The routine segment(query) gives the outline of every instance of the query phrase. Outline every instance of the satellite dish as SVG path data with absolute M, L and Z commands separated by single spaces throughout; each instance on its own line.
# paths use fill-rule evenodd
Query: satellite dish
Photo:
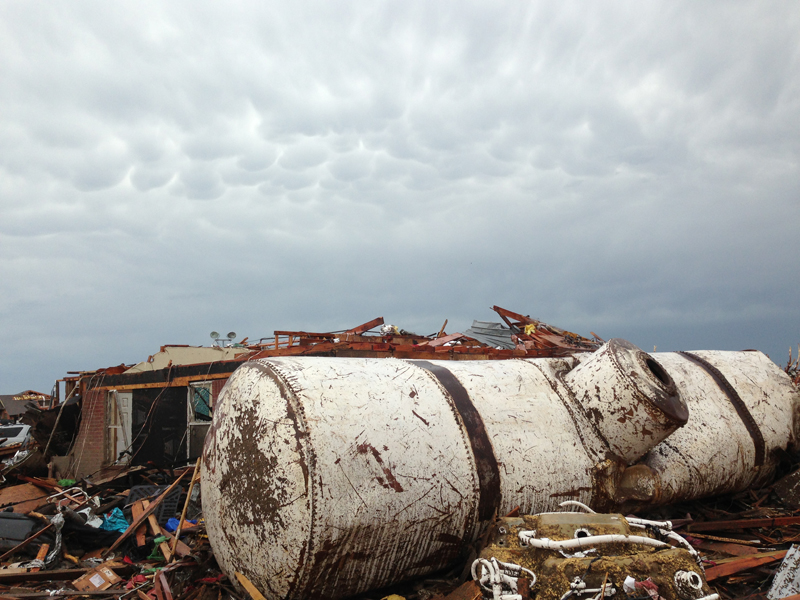
M 232 331 L 227 334 L 227 338 L 231 340 L 234 340 L 236 337 L 236 333 Z
M 215 340 L 219 338 L 220 336 L 219 332 L 213 331 L 210 333 L 210 337 Z

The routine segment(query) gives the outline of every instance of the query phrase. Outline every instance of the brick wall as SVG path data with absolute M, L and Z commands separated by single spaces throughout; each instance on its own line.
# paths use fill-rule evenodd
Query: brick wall
M 72 450 L 74 460 L 72 469 L 76 478 L 84 477 L 98 470 L 106 463 L 106 441 L 107 437 L 106 406 L 106 390 L 89 390 L 84 395 L 82 402 L 82 412 L 80 429 Z

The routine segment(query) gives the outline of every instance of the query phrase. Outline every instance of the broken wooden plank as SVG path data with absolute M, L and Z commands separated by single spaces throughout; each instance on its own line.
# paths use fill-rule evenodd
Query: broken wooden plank
M 696 522 L 686 526 L 685 530 L 688 532 L 711 531 L 734 530 L 752 528 L 782 527 L 783 526 L 800 524 L 800 516 L 787 516 L 783 517 L 778 517 L 754 519 L 745 519 L 725 521 Z
M 99 596 L 103 597 L 114 596 L 120 596 L 130 594 L 131 590 L 123 589 L 116 590 L 112 589 L 105 590 L 87 590 L 78 592 L 74 590 L 54 591 L 42 590 L 44 591 L 28 590 L 8 590 L 0 593 L 0 600 L 16 600 L 22 598 L 75 598 L 79 596 Z M 153 599 L 145 595 L 144 600 L 151 600 Z
M 74 580 L 90 570 L 86 568 L 79 568 L 77 569 L 63 569 L 45 570 L 35 573 L 31 572 L 27 569 L 0 569 L 0 584 L 23 583 L 46 581 Z M 106 563 L 117 575 L 128 577 L 133 571 L 133 567 L 129 565 L 109 565 Z M 70 591 L 71 596 L 79 595 L 74 591 Z M 130 592 L 130 590 L 122 590 L 125 592 Z M 105 592 L 111 592 L 111 590 L 105 590 Z
M 239 582 L 253 599 L 254 600 L 267 600 L 250 581 L 245 575 L 237 571 L 235 574 L 236 577 Z
M 143 523 L 135 532 L 136 546 L 141 547 L 145 545 L 146 541 L 146 527 Z M 141 516 L 144 511 L 143 500 L 138 500 L 131 505 L 131 509 L 132 519 L 135 520 Z
M 173 596 L 164 571 L 159 571 L 156 576 L 157 581 L 160 583 L 161 592 L 162 592 L 164 600 L 173 600 Z
M 31 477 L 20 474 L 16 474 L 16 480 L 33 484 L 41 488 L 54 492 L 61 492 L 63 490 L 54 479 L 44 479 L 35 477 Z
M 703 550 L 727 554 L 731 556 L 747 556 L 759 553 L 758 549 L 751 546 L 741 544 L 725 542 L 719 542 L 707 540 L 694 540 L 691 546 Z
M 168 538 L 168 542 L 173 555 L 173 560 L 175 560 L 175 557 L 184 558 L 190 555 L 192 551 L 190 547 L 184 542 L 179 540 L 175 546 L 174 551 L 172 551 L 172 545 L 174 542 L 175 536 L 171 533 L 162 528 L 161 530 L 163 535 Z
M 152 534 L 156 537 L 164 537 L 164 533 L 157 520 L 154 514 L 150 514 L 147 518 L 148 525 Z M 166 541 L 160 543 L 159 547 L 166 561 L 171 562 L 172 553 L 168 543 Z M 143 508 L 146 510 L 149 505 L 149 500 L 143 499 Z
M 346 331 L 345 334 L 360 334 L 370 330 L 385 323 L 383 317 L 377 317 L 375 319 Z
M 464 337 L 464 334 L 460 333 L 447 334 L 448 335 L 424 342 L 417 345 L 419 346 L 438 347 L 450 342 Z
M 174 554 L 179 541 L 180 535 L 184 524 L 187 511 L 191 498 L 195 483 L 200 477 L 202 460 L 202 456 L 197 458 L 197 460 L 191 481 L 189 487 L 186 500 L 182 510 L 178 525 L 175 532 L 173 543 L 171 544 L 170 551 Z
M 788 551 L 784 550 L 766 553 L 761 553 L 744 557 L 739 557 L 728 559 L 724 559 L 717 561 L 715 566 L 706 569 L 706 581 L 710 581 L 764 565 L 783 559 Z
M 761 545 L 762 541 L 758 539 L 752 540 L 747 540 L 703 534 L 693 532 L 690 534 L 685 536 L 690 541 L 696 539 L 700 539 L 718 542 L 724 542 L 750 546 Z
M 45 544 L 47 543 L 41 545 L 35 559 L 39 561 L 44 561 L 50 548 L 49 544 Z M 41 567 L 31 567 L 31 572 L 37 572 L 41 570 Z

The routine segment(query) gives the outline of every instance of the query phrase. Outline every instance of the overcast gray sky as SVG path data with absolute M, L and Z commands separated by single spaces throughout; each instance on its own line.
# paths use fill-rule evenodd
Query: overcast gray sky
M 334 330 L 379 317 L 417 333 L 435 333 L 447 317 L 450 333 L 495 316 L 488 308 L 495 303 L 580 333 L 626 338 L 647 350 L 760 348 L 783 366 L 800 335 L 800 4 L 794 1 L 710 2 L 324 2 L 88 1 L 38 2 L 6 0 L 0 8 L 0 392 L 47 391 L 67 371 L 138 362 L 168 343 L 208 344 L 211 329 L 257 339 L 277 329 Z

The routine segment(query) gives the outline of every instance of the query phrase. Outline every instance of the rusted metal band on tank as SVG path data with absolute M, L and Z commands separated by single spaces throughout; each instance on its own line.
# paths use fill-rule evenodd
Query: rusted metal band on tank
M 408 361 L 426 370 L 432 374 L 450 396 L 464 424 L 475 460 L 480 488 L 480 495 L 478 509 L 478 518 L 482 521 L 487 521 L 493 518 L 501 499 L 500 476 L 499 468 L 491 442 L 481 417 L 471 400 L 467 391 L 456 377 L 447 369 L 439 365 L 435 365 L 428 361 L 415 360 Z
M 311 475 L 316 461 L 312 447 L 306 442 L 307 433 L 301 404 L 294 391 L 275 365 L 266 360 L 260 361 L 247 361 L 241 368 L 249 367 L 257 370 L 274 382 L 282 398 L 286 403 L 287 415 L 291 421 L 294 429 L 294 436 L 297 442 L 297 451 L 302 457 L 298 463 L 303 473 L 306 493 L 309 499 L 310 521 L 313 527 L 317 524 L 316 509 L 312 487 L 313 481 Z M 307 559 L 313 553 L 313 533 L 308 536 L 307 544 L 301 548 L 296 568 L 289 583 L 286 598 L 291 597 L 297 588 L 303 586 L 304 581 L 308 579 L 306 573 L 310 565 Z
M 714 380 L 720 388 L 724 391 L 746 428 L 753 441 L 755 448 L 755 466 L 759 467 L 764 464 L 766 451 L 765 441 L 758 425 L 747 407 L 735 389 L 721 372 L 713 365 L 701 357 L 693 353 L 680 351 L 679 354 L 702 367 Z

